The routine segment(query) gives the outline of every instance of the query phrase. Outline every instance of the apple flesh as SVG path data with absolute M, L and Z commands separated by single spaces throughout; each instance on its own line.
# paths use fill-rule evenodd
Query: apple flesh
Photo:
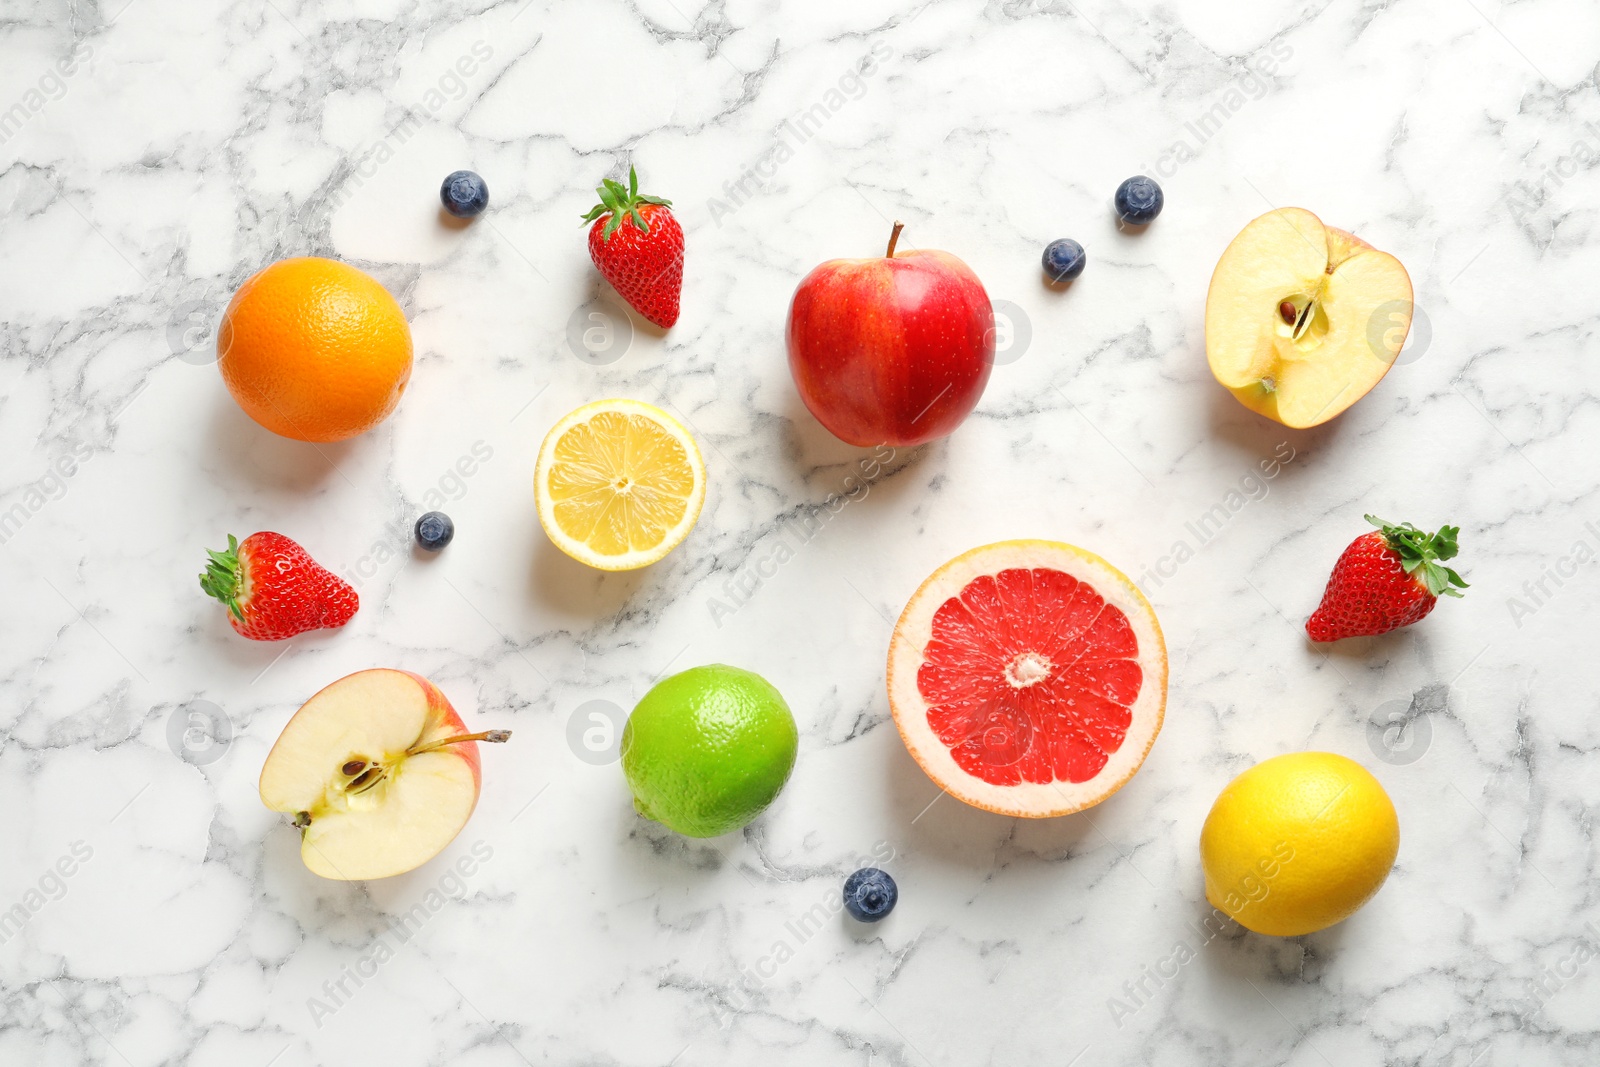
M 506 741 L 510 731 L 470 733 L 443 693 L 424 677 L 401 670 L 373 669 L 346 676 L 313 695 L 289 721 L 265 761 L 258 786 L 267 808 L 291 814 L 302 832 L 302 860 L 315 875 L 338 880 L 365 880 L 397 875 L 416 868 L 442 851 L 461 832 L 475 807 L 482 782 L 477 741 Z
M 1214 377 L 1248 408 L 1293 428 L 1307 428 L 1333 419 L 1372 389 L 1394 364 L 1410 326 L 1413 291 L 1408 274 L 1396 258 L 1341 230 L 1326 226 L 1315 214 L 1298 207 L 1271 210 L 1247 225 L 1226 248 L 1212 276 L 1206 307 L 1205 336 L 1208 361 Z
M 830 260 L 813 269 L 799 284 L 789 309 L 786 334 L 789 365 L 802 400 L 813 415 L 836 437 L 855 446 L 914 446 L 951 434 L 975 407 L 991 374 L 995 344 L 993 307 L 981 282 L 965 263 L 947 252 L 931 250 L 894 251 L 903 224 L 896 223 L 884 257 Z

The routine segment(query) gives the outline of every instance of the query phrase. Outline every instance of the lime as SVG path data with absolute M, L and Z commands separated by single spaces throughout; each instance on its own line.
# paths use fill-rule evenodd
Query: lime
M 781 791 L 795 763 L 798 731 L 788 705 L 773 686 L 755 673 L 724 665 L 707 665 L 683 671 L 659 682 L 640 701 L 627 721 L 621 740 L 621 761 L 639 813 L 689 837 L 713 837 L 740 829 L 762 812 Z
M 1395 808 L 1378 780 L 1356 762 L 1332 753 L 1298 752 L 1269 759 L 1242 773 L 1222 791 L 1203 825 L 1200 848 L 1207 900 L 1251 931 L 1274 936 L 1295 936 L 1321 930 L 1350 916 L 1379 890 L 1398 855 L 1399 829 Z

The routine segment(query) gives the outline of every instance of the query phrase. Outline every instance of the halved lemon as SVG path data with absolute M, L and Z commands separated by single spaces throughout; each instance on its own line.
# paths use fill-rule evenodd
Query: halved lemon
M 535 491 L 540 521 L 553 543 L 570 556 L 595 568 L 614 571 L 635 569 L 657 562 L 685 539 L 697 519 L 705 497 L 705 469 L 699 450 L 687 430 L 667 412 L 648 404 L 624 399 L 607 399 L 582 406 L 560 419 L 546 435 L 537 461 Z

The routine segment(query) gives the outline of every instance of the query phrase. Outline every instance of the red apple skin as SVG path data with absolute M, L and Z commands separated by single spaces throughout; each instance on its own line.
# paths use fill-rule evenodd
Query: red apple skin
M 992 304 L 980 280 L 964 262 L 945 251 L 912 249 L 887 257 L 830 260 L 813 269 L 798 286 L 789 309 L 786 337 L 790 369 L 805 406 L 835 436 L 854 446 L 915 446 L 949 435 L 975 407 L 990 377 L 995 345 Z
M 429 710 L 428 719 L 416 744 L 420 745 L 442 737 L 458 736 L 471 733 L 442 691 L 427 678 L 409 671 L 399 671 L 414 679 L 426 692 Z M 456 743 L 441 750 L 458 756 L 467 762 L 472 772 L 476 792 L 481 791 L 481 756 L 477 741 L 465 741 Z

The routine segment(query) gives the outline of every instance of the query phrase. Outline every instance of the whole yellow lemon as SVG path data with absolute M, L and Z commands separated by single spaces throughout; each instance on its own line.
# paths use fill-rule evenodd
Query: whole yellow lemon
M 1324 929 L 1352 915 L 1378 891 L 1392 868 L 1399 846 L 1399 825 L 1394 805 L 1376 778 L 1353 760 L 1332 753 L 1302 752 L 1273 757 L 1240 774 L 1220 793 L 1201 830 L 1200 848 L 1207 901 L 1249 930 L 1273 936 L 1296 936 Z

